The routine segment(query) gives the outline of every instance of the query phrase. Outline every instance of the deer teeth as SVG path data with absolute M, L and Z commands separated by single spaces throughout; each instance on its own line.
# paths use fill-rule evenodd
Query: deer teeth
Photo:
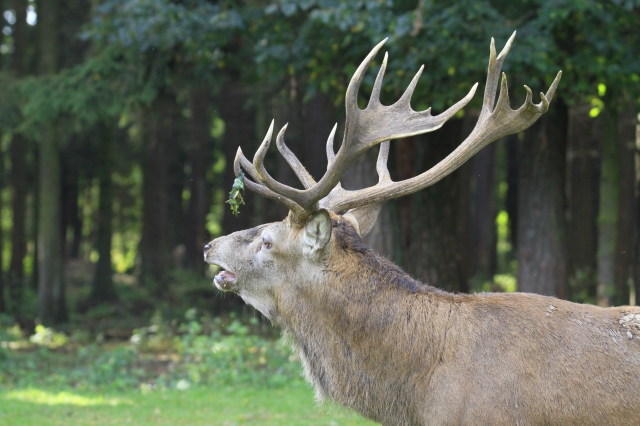
M 237 279 L 236 275 L 233 273 L 228 271 L 222 270 L 213 278 L 218 287 L 223 290 L 231 290 L 231 285 L 235 283 Z

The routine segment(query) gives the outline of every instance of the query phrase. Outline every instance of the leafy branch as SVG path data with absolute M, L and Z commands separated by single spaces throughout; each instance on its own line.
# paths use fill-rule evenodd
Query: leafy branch
M 232 213 L 236 216 L 239 214 L 239 207 L 241 204 L 245 204 L 243 198 L 242 193 L 245 189 L 244 184 L 244 173 L 241 171 L 234 181 L 231 192 L 229 194 L 229 198 L 226 202 L 230 204 L 230 208 Z

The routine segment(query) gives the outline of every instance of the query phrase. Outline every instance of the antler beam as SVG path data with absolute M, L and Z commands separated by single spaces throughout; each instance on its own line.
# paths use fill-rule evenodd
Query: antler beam
M 372 187 L 356 191 L 344 191 L 339 198 L 335 197 L 327 208 L 337 213 L 399 197 L 415 192 L 434 184 L 455 170 L 484 147 L 490 143 L 507 135 L 519 132 L 531 126 L 548 109 L 562 74 L 560 70 L 546 94 L 540 92 L 541 102 L 537 104 L 532 103 L 532 93 L 529 87 L 524 86 L 527 94 L 524 104 L 517 110 L 510 109 L 506 75 L 502 72 L 502 79 L 499 96 L 494 109 L 494 101 L 502 65 L 516 35 L 515 31 L 496 59 L 495 43 L 492 38 L 490 50 L 490 59 L 482 109 L 475 127 L 465 141 L 448 156 L 432 168 L 417 176 L 400 182 L 384 181 Z
M 273 121 L 265 138 L 254 156 L 253 163 L 249 162 L 239 150 L 233 167 L 237 175 L 243 168 L 256 182 L 251 181 L 245 177 L 245 185 L 260 194 L 283 203 L 291 210 L 294 220 L 301 222 L 321 207 L 342 214 L 354 209 L 410 194 L 435 183 L 455 170 L 486 145 L 504 136 L 521 131 L 532 125 L 548 108 L 561 77 L 559 72 L 546 94 L 541 93 L 541 103 L 533 104 L 531 91 L 526 85 L 527 96 L 523 105 L 517 110 L 510 109 L 506 76 L 502 74 L 500 92 L 494 108 L 494 102 L 503 63 L 515 37 L 515 31 L 497 57 L 494 43 L 491 39 L 489 66 L 482 109 L 475 127 L 465 141 L 447 157 L 431 169 L 413 178 L 398 182 L 392 182 L 386 165 L 389 148 L 389 143 L 382 144 L 377 164 L 379 182 L 375 186 L 355 191 L 344 190 L 340 185 L 340 180 L 348 168 L 362 152 L 381 142 L 429 132 L 436 130 L 471 100 L 477 87 L 477 82 L 465 97 L 438 116 L 432 116 L 430 108 L 421 112 L 413 111 L 410 105 L 411 98 L 423 69 L 419 70 L 404 93 L 397 102 L 389 106 L 382 105 L 379 98 L 388 58 L 386 53 L 376 79 L 368 106 L 363 110 L 357 106 L 357 94 L 365 74 L 375 56 L 387 40 L 380 42 L 361 63 L 351 80 L 346 93 L 346 121 L 343 142 L 337 154 L 332 150 L 336 126 L 332 131 L 327 142 L 328 167 L 325 174 L 317 183 L 283 142 L 286 124 L 277 136 L 277 147 L 305 187 L 301 190 L 287 186 L 273 179 L 264 166 L 264 158 L 271 142 L 273 130 Z

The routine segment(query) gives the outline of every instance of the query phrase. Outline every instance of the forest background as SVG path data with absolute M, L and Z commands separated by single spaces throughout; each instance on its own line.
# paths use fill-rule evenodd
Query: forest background
M 500 50 L 515 29 L 518 35 L 503 68 L 511 84 L 511 107 L 522 104 L 525 83 L 536 93 L 546 90 L 559 69 L 564 75 L 549 112 L 528 130 L 489 145 L 457 171 L 427 190 L 385 204 L 367 244 L 425 282 L 449 291 L 528 291 L 599 305 L 633 304 L 640 289 L 640 221 L 638 119 L 640 93 L 640 0 L 545 0 L 513 1 L 345 0 L 238 1 L 192 0 L 0 0 L 2 25 L 0 37 L 0 306 L 6 342 L 45 334 L 78 341 L 117 341 L 158 332 L 142 325 L 167 324 L 175 317 L 193 321 L 194 310 L 210 319 L 257 315 L 237 298 L 222 298 L 211 286 L 212 270 L 202 261 L 202 248 L 211 238 L 285 217 L 285 208 L 247 192 L 238 217 L 231 214 L 226 202 L 234 177 L 231 165 L 238 146 L 251 157 L 273 117 L 278 128 L 288 122 L 287 144 L 315 178 L 326 170 L 324 146 L 333 124 L 344 125 L 344 91 L 356 67 L 373 46 L 386 37 L 390 59 L 381 99 L 387 105 L 399 98 L 422 63 L 426 69 L 413 96 L 413 109 L 440 112 L 463 97 L 475 82 L 484 85 L 491 36 Z M 393 141 L 389 163 L 393 180 L 407 179 L 436 164 L 457 146 L 473 128 L 482 100 L 478 95 L 463 111 L 434 133 Z M 342 183 L 349 189 L 375 183 L 375 149 L 355 162 Z M 279 181 L 296 186 L 295 176 L 274 149 L 264 161 Z M 382 54 L 365 78 L 359 99 L 365 106 Z M 249 333 L 269 334 L 262 319 L 251 322 Z M 174 326 L 176 337 L 190 335 Z

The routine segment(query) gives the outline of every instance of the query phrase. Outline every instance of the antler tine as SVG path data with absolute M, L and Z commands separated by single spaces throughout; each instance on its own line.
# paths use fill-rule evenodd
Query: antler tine
M 526 85 L 527 96 L 524 104 L 517 110 L 512 110 L 509 105 L 508 89 L 506 76 L 503 74 L 499 96 L 494 108 L 498 80 L 503 62 L 514 38 L 515 32 L 496 59 L 494 40 L 491 44 L 489 67 L 482 111 L 472 132 L 462 144 L 438 164 L 432 168 L 415 177 L 400 182 L 382 181 L 372 187 L 356 191 L 343 191 L 339 197 L 334 197 L 331 201 L 331 209 L 335 212 L 344 212 L 363 206 L 376 204 L 386 200 L 400 197 L 417 191 L 435 183 L 455 170 L 486 145 L 504 136 L 522 131 L 532 125 L 542 114 L 548 110 L 550 98 L 552 98 L 559 83 L 562 73 L 558 73 L 546 94 L 541 93 L 541 103 L 533 104 L 530 90 Z
M 480 116 L 481 117 L 489 113 L 493 110 L 496 92 L 502 66 L 505 59 L 511 47 L 513 41 L 516 35 L 516 31 L 514 31 L 502 50 L 496 58 L 495 42 L 494 38 L 491 39 L 490 52 L 490 56 L 487 74 L 487 80 L 484 94 L 483 105 Z
M 380 148 L 376 164 L 376 168 L 379 178 L 379 182 L 384 182 L 391 181 L 390 174 L 387 165 L 390 148 L 390 141 L 385 141 L 380 144 Z
M 294 214 L 299 215 L 305 211 L 302 208 L 294 202 L 272 191 L 263 185 L 254 182 L 250 180 L 245 175 L 243 181 L 246 188 L 265 197 L 282 203 L 291 210 Z M 245 157 L 240 147 L 239 147 L 234 160 L 234 172 L 237 177 L 243 169 L 245 171 L 256 181 L 260 181 L 259 177 L 254 168 L 252 163 Z
M 379 71 L 377 75 L 367 108 L 368 109 L 380 105 L 380 96 L 382 84 L 387 64 L 388 58 L 388 52 L 385 52 L 384 58 Z
M 495 111 L 501 110 L 506 108 L 510 108 L 508 89 L 508 85 L 506 75 L 503 71 L 502 73 L 502 77 L 500 91 L 498 96 L 498 100 L 495 107 Z
M 312 199 L 307 195 L 307 191 L 311 191 L 319 185 L 314 185 L 307 190 L 301 190 L 287 186 L 277 181 L 269 174 L 264 165 L 264 158 L 270 145 L 274 124 L 273 120 L 264 140 L 254 155 L 253 165 L 262 183 L 273 192 L 283 197 L 292 201 L 310 213 L 317 210 L 317 200 Z
M 358 92 L 365 74 L 374 58 L 378 52 L 389 38 L 385 38 L 375 46 L 359 66 L 351 79 L 346 91 L 345 98 L 345 103 L 347 115 L 355 113 L 359 109 L 357 104 Z M 382 74 L 385 73 L 383 69 L 387 66 L 385 62 L 383 68 L 381 68 Z M 380 82 L 381 84 L 382 77 L 379 71 Z M 349 124 L 347 119 L 346 127 Z M 347 143 L 346 139 L 343 144 Z M 378 79 L 376 79 L 376 83 L 378 83 Z M 345 129 L 345 134 L 348 132 Z
M 278 149 L 303 185 L 305 189 L 309 188 L 317 183 L 315 181 L 291 150 L 284 144 L 284 135 L 288 126 L 288 122 L 279 132 L 276 138 L 276 144 Z
M 541 96 L 544 100 L 546 98 L 549 103 L 551 102 L 556 90 L 559 83 L 562 75 L 562 71 L 559 71 L 556 77 L 552 83 L 550 87 L 545 96 L 544 95 L 543 97 L 541 92 Z
M 260 183 L 260 179 L 255 170 L 252 163 L 245 157 L 240 147 L 239 146 L 234 160 L 234 172 L 237 177 L 243 169 L 245 171 L 256 181 Z
M 327 166 L 327 170 L 329 170 L 333 164 L 333 163 L 335 159 L 335 154 L 333 146 L 334 139 L 337 128 L 337 123 L 336 123 L 333 128 L 327 140 L 326 147 L 327 160 L 328 160 Z
M 263 164 L 265 156 L 271 141 L 273 132 L 274 124 L 274 120 L 272 120 L 263 141 L 254 155 L 253 164 L 255 170 L 258 174 L 260 181 L 265 182 L 265 176 L 269 176 Z
M 414 77 L 405 91 L 401 97 L 397 102 L 399 104 L 405 104 L 408 110 L 413 111 L 410 105 L 410 101 L 416 86 L 422 73 L 424 69 L 424 65 L 422 65 Z M 430 111 L 430 107 L 429 109 L 426 111 Z

